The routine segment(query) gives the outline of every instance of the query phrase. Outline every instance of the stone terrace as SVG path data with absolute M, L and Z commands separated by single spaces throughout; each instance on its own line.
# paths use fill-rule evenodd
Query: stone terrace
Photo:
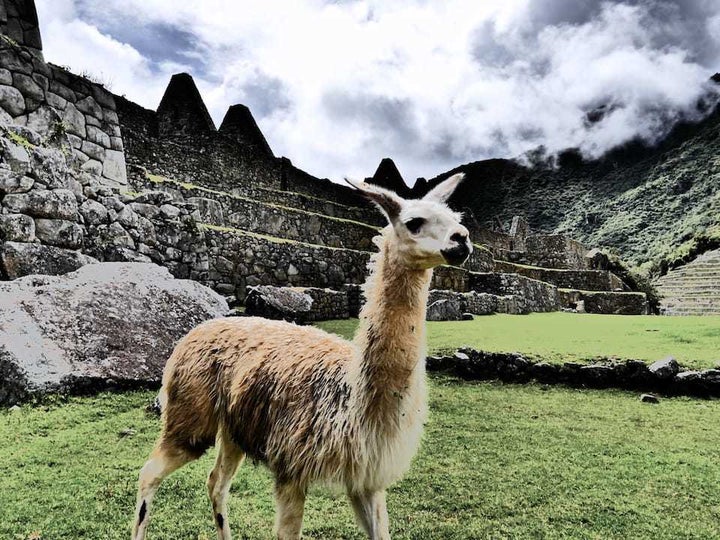
M 88 256 L 101 260 L 153 262 L 168 267 L 175 277 L 198 279 L 234 301 L 243 302 L 247 287 L 265 285 L 339 289 L 353 297 L 342 305 L 359 305 L 357 285 L 364 280 L 367 264 L 382 217 L 352 189 L 306 174 L 284 157 L 276 157 L 247 106 L 232 105 L 217 130 L 190 74 L 174 74 L 156 111 L 145 109 L 83 78 L 44 62 L 33 1 L 0 0 L 0 28 L 7 34 L 0 42 L 0 122 L 3 126 L 0 231 L 0 269 L 6 280 L 33 272 L 61 272 L 88 262 Z M 442 299 L 456 297 L 476 312 L 503 311 L 514 313 L 554 310 L 584 302 L 587 309 L 607 313 L 644 311 L 644 294 L 619 292 L 625 286 L 608 271 L 594 268 L 586 247 L 562 236 L 531 235 L 523 219 L 515 219 L 509 233 L 481 229 L 469 222 L 476 249 L 464 268 L 442 267 L 436 270 L 432 288 L 448 291 Z M 371 181 L 411 195 L 392 160 L 384 159 Z M 324 306 L 322 293 L 312 291 L 317 303 Z
M 720 249 L 707 252 L 685 266 L 669 272 L 658 280 L 656 284 L 659 292 L 662 296 L 661 303 L 661 310 L 668 315 L 720 315 Z

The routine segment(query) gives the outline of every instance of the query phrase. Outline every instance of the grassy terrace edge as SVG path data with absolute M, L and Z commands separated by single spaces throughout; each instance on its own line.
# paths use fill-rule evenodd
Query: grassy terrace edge
M 428 322 L 428 353 L 433 354 L 447 353 L 465 347 L 492 352 L 518 352 L 530 358 L 553 363 L 573 362 L 586 363 L 609 359 L 630 359 L 650 362 L 673 355 L 682 366 L 691 369 L 715 368 L 720 362 L 720 317 L 704 316 L 670 317 L 578 314 L 553 312 L 524 315 L 499 314 L 477 317 L 472 321 Z M 316 323 L 319 327 L 347 338 L 352 337 L 358 320 L 327 321 Z

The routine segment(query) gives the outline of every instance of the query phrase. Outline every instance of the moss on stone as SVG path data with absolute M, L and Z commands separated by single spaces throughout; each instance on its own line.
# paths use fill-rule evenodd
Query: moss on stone
M 273 236 L 230 227 L 221 226 L 205 223 L 198 223 L 198 226 L 202 229 L 215 231 L 255 238 L 278 244 L 289 244 L 307 247 L 315 249 L 324 249 L 336 251 L 340 251 L 358 253 L 369 253 L 364 251 L 347 248 L 343 248 L 328 246 L 293 240 Z
M 7 134 L 8 138 L 17 144 L 29 150 L 35 148 L 35 146 L 29 140 L 24 137 L 13 131 L 8 131 Z

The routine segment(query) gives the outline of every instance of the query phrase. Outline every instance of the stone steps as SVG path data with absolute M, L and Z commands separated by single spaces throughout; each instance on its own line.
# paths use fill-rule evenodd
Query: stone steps
M 684 266 L 672 271 L 658 279 L 655 284 L 661 297 L 661 312 L 668 315 L 720 315 L 720 249 L 706 253 Z

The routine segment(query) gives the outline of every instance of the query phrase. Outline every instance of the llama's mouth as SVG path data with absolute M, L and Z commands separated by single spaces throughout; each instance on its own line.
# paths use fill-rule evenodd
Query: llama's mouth
M 442 250 L 441 253 L 447 263 L 451 265 L 460 265 L 465 262 L 470 254 L 470 248 L 465 244 L 460 244 L 450 249 Z

